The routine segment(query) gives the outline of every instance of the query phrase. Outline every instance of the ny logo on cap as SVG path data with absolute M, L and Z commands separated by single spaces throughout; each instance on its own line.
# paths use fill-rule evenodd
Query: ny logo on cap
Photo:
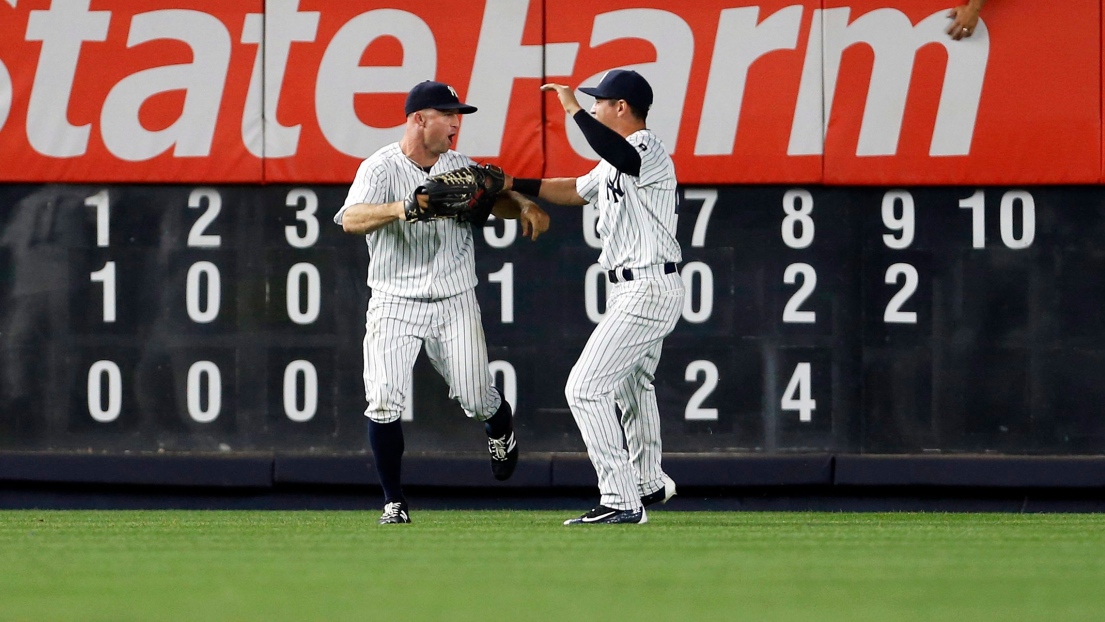
M 453 96 L 455 98 L 459 99 L 459 97 L 457 93 L 452 86 L 447 86 L 447 87 L 450 92 Z

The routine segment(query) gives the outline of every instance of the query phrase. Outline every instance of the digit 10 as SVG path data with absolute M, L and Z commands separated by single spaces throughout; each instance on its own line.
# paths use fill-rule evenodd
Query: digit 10
M 1007 248 L 1015 250 L 1026 249 L 1034 243 L 1036 221 L 1034 199 L 1029 192 L 1021 190 L 1010 190 L 1003 194 L 1000 204 L 1000 234 L 1003 242 Z M 960 209 L 970 209 L 972 213 L 972 247 L 978 249 L 985 248 L 985 228 L 984 191 L 978 190 L 969 197 L 959 200 Z M 1014 207 L 1019 203 L 1021 210 L 1021 234 L 1019 238 L 1014 233 Z

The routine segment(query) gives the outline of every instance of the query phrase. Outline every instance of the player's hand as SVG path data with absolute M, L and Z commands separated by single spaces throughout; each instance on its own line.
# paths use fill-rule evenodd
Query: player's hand
M 952 18 L 952 22 L 946 30 L 953 40 L 959 40 L 965 37 L 970 37 L 976 28 L 979 16 L 979 12 L 978 8 L 971 4 L 965 4 L 951 9 L 946 17 Z
M 521 205 L 520 213 L 518 219 L 521 223 L 523 236 L 528 237 L 532 240 L 536 240 L 540 234 L 548 230 L 550 225 L 550 219 L 547 213 L 540 207 L 532 201 L 516 194 Z
M 399 202 L 399 212 L 400 220 L 411 222 L 417 221 L 422 219 L 422 213 L 428 209 L 429 205 L 429 198 L 427 194 L 417 192 L 418 188 L 409 194 L 404 200 Z
M 574 89 L 562 84 L 550 83 L 545 84 L 540 87 L 542 91 L 555 91 L 562 106 L 567 114 L 570 116 L 574 115 L 577 111 L 582 109 L 575 96 Z

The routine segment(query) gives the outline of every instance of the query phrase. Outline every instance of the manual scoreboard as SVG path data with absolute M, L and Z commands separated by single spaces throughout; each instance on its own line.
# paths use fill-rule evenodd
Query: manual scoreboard
M 679 270 L 688 290 L 682 320 L 667 341 L 654 384 L 663 414 L 665 450 L 687 452 L 915 452 L 1094 453 L 1101 448 L 1105 391 L 1096 377 L 1105 356 L 1105 211 L 1098 188 L 856 188 L 751 186 L 681 188 L 679 232 L 684 258 Z M 0 188 L 0 405 L 0 448 L 14 449 L 79 448 L 110 450 L 340 450 L 364 447 L 361 347 L 367 298 L 365 244 L 331 222 L 347 190 L 337 186 L 113 186 L 21 185 Z M 475 231 L 479 296 L 494 376 L 515 409 L 528 451 L 583 450 L 562 392 L 568 372 L 605 309 L 606 276 L 599 265 L 595 209 L 548 206 L 553 228 L 535 242 L 523 237 L 515 221 L 493 221 Z M 477 448 L 480 431 L 448 399 L 444 385 L 423 357 L 415 366 L 415 390 L 404 419 L 412 451 L 465 451 Z

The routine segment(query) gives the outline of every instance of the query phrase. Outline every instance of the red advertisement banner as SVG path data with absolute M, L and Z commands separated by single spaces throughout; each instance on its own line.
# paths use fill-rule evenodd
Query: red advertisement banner
M 1097 0 L 1073 0 L 1061 3 L 1028 4 L 996 1 L 985 5 L 979 25 L 971 37 L 954 42 L 943 33 L 948 23 L 945 3 L 929 1 L 898 2 L 892 10 L 879 1 L 827 1 L 824 16 L 826 84 L 830 82 L 830 67 L 840 58 L 835 98 L 831 99 L 831 113 L 825 145 L 825 182 L 832 184 L 1040 184 L 1097 183 L 1101 173 L 1101 3 Z M 890 138 L 901 127 L 896 149 Z
M 1101 4 L 1096 0 L 1072 0 L 1059 4 L 990 2 L 973 37 L 954 42 L 945 33 L 948 6 L 929 0 L 888 3 L 866 0 L 744 4 L 728 1 L 457 0 L 446 10 L 431 0 L 325 2 L 321 0 L 183 0 L 168 8 L 148 0 L 4 0 L 0 13 L 0 181 L 348 183 L 360 160 L 401 135 L 405 92 L 422 79 L 444 80 L 480 111 L 464 118 L 455 148 L 479 160 L 497 162 L 518 176 L 575 176 L 592 167 L 594 155 L 553 97 L 537 89 L 546 80 L 578 86 L 596 83 L 607 69 L 632 66 L 650 79 L 657 94 L 648 122 L 672 152 L 681 184 L 801 183 L 897 185 L 1098 183 L 1103 177 Z
M 0 124 L 1 181 L 146 181 L 150 182 L 205 181 L 247 182 L 260 180 L 261 159 L 247 150 L 246 143 L 260 143 L 260 104 L 247 96 L 251 87 L 260 85 L 261 76 L 253 71 L 259 52 L 262 0 L 181 0 L 169 10 L 147 0 L 8 0 L 0 5 L 0 65 L 0 101 L 10 101 L 7 119 Z M 3 98 L 4 73 L 10 75 L 11 97 Z

